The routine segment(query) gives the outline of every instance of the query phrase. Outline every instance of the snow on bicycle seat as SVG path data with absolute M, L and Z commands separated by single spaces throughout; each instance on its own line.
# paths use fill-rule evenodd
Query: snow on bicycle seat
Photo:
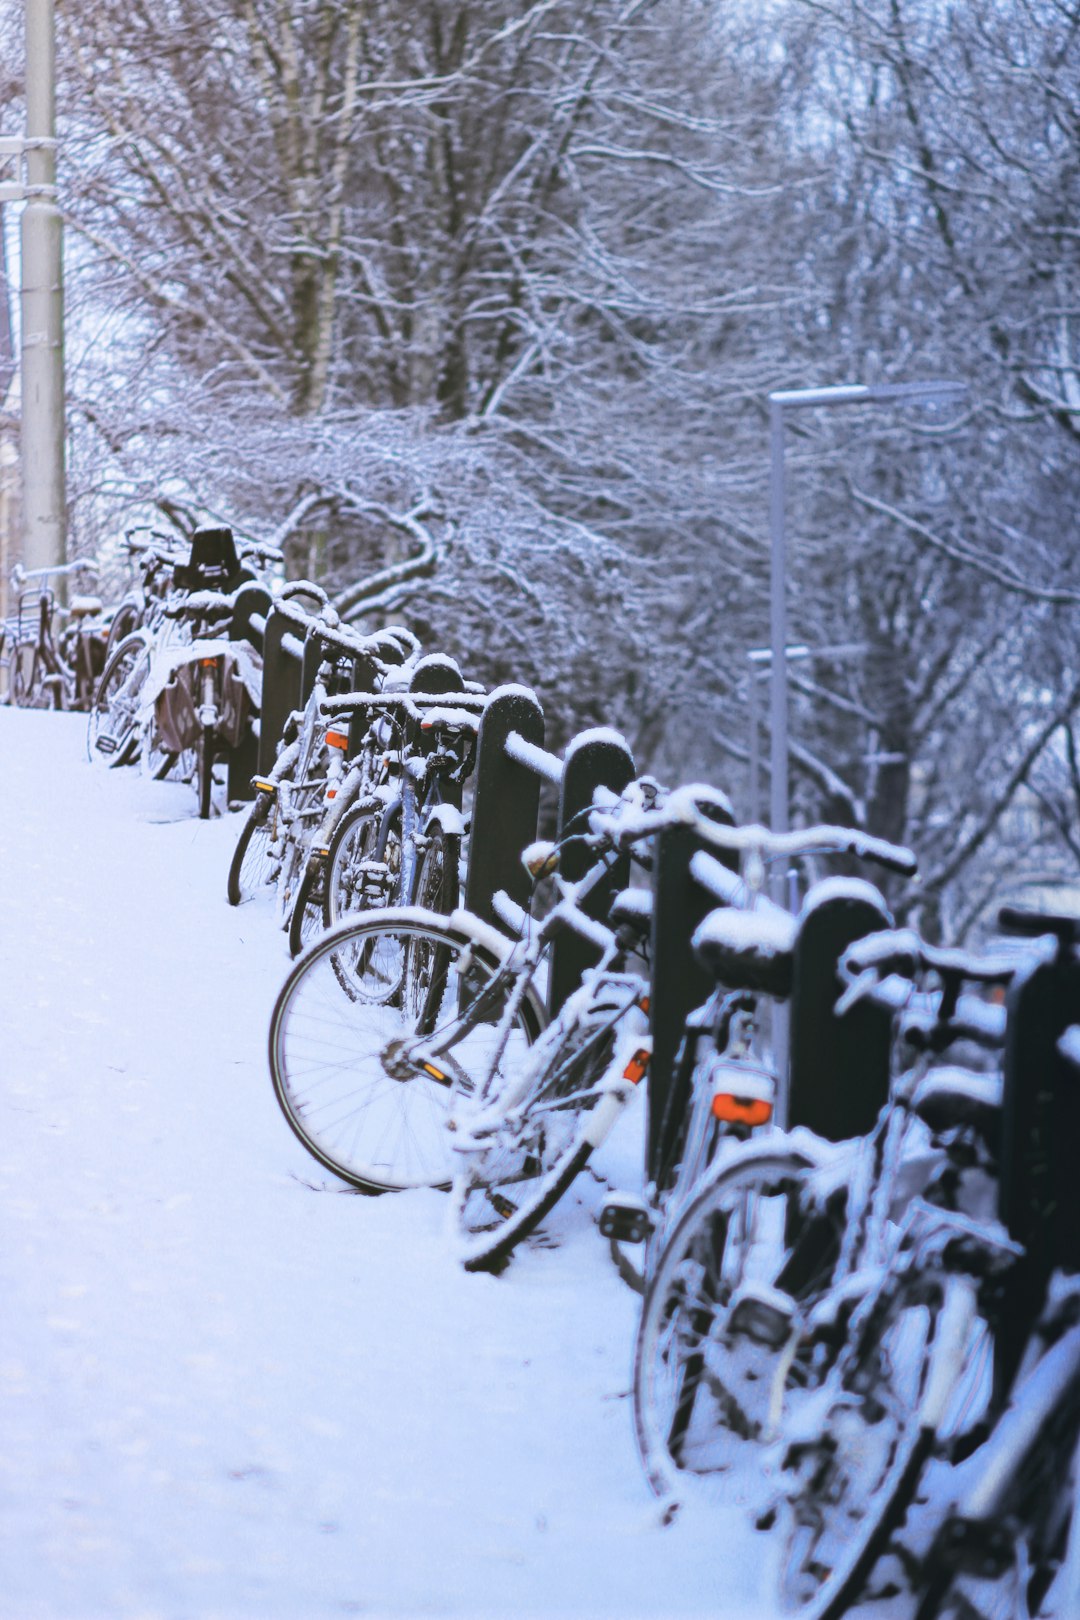
M 103 603 L 101 597 L 86 595 L 76 595 L 71 598 L 69 606 L 69 614 L 75 618 L 93 616 L 103 611 Z
M 706 916 L 693 935 L 692 944 L 698 959 L 719 982 L 731 989 L 758 991 L 782 1000 L 791 995 L 794 947 L 797 931 L 797 919 L 778 906 L 768 904 L 751 911 L 727 907 L 718 908 Z
M 613 898 L 607 919 L 615 929 L 624 924 L 631 926 L 641 937 L 647 936 L 650 928 L 653 910 L 653 892 L 648 888 L 629 888 L 621 891 Z
M 972 1128 L 993 1148 L 1000 1131 L 1002 1096 L 1001 1075 L 980 1075 L 959 1067 L 943 1065 L 930 1070 L 918 1083 L 911 1100 L 912 1109 L 936 1135 L 952 1129 Z

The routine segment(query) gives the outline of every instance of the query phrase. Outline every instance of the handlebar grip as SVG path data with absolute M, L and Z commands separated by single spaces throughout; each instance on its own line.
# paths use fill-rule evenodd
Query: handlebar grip
M 886 869 L 908 877 L 914 876 L 918 870 L 918 862 L 914 854 L 908 851 L 904 851 L 902 856 L 887 855 L 883 853 L 873 853 L 867 852 L 867 858 Z

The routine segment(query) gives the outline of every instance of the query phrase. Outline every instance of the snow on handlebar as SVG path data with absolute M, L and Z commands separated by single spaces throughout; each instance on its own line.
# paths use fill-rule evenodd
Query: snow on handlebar
M 664 829 L 680 826 L 692 828 L 706 845 L 733 853 L 755 856 L 763 860 L 818 854 L 850 854 L 906 876 L 917 872 L 917 860 L 911 850 L 854 829 L 824 824 L 778 834 L 756 824 L 732 826 L 711 819 L 707 812 L 710 807 L 730 816 L 730 800 L 716 788 L 694 784 L 671 790 L 659 809 L 634 812 L 631 806 L 593 810 L 589 825 L 597 834 L 607 834 L 625 846 Z

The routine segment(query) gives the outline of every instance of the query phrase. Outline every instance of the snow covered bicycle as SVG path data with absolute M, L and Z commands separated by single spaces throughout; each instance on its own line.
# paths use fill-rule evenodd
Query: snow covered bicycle
M 362 1190 L 455 1185 L 467 1266 L 498 1264 L 561 1196 L 644 1072 L 647 1053 L 638 1034 L 630 1032 L 631 1055 L 610 1085 L 611 1053 L 623 1015 L 644 1027 L 644 975 L 617 961 L 648 933 L 648 914 L 628 896 L 613 911 L 614 930 L 590 919 L 581 905 L 606 879 L 616 854 L 609 839 L 601 839 L 590 871 L 516 943 L 462 909 L 446 917 L 419 907 L 394 907 L 336 925 L 301 956 L 281 991 L 271 1022 L 270 1062 L 277 1098 L 292 1128 L 319 1161 Z M 548 1021 L 543 989 L 550 944 L 561 927 L 576 927 L 604 953 L 599 966 L 561 1009 L 537 1064 L 527 1061 Z M 511 1174 L 515 1195 L 506 1190 L 502 1153 L 512 1121 L 497 1135 L 476 1113 L 518 1093 L 522 1074 L 536 1077 L 541 1091 L 527 1152 L 519 1152 Z M 537 879 L 555 874 L 557 851 L 547 844 L 534 846 L 524 856 Z M 488 1172 L 501 1180 L 478 1191 Z M 456 1129 L 447 1129 L 452 1095 Z
M 82 572 L 96 577 L 97 564 L 84 558 L 63 566 L 27 571 L 19 566 L 12 573 L 12 585 L 18 594 L 17 615 L 8 625 L 0 626 L 0 656 L 8 671 L 8 700 L 18 707 L 88 710 L 99 673 L 102 669 L 109 623 L 97 596 L 71 596 L 66 609 L 59 604 L 50 581 L 69 578 Z
M 376 906 L 417 904 L 447 914 L 458 906 L 459 867 L 465 824 L 461 811 L 461 789 L 472 768 L 482 694 L 462 691 L 441 695 L 410 691 L 388 691 L 376 693 L 346 693 L 321 703 L 330 736 L 344 736 L 342 730 L 370 718 L 360 749 L 349 762 L 311 842 L 290 925 L 290 950 L 294 956 L 321 926 L 331 927 L 352 911 Z
M 322 707 L 332 696 L 347 692 L 358 655 L 370 660 L 383 679 L 399 678 L 416 650 L 416 640 L 407 631 L 388 629 L 367 638 L 342 626 L 319 587 L 297 581 L 283 592 L 323 599 L 317 619 L 301 613 L 298 622 L 309 631 L 313 626 L 325 654 L 303 707 L 288 718 L 275 763 L 268 773 L 254 778 L 255 797 L 242 826 L 230 864 L 226 889 L 230 904 L 237 905 L 272 887 L 276 889 L 283 928 L 299 933 L 305 912 L 297 913 L 308 854 L 328 807 L 347 783 L 356 785 L 356 771 L 350 775 L 344 759 L 349 745 L 349 731 L 328 718 Z
M 933 948 L 909 935 L 881 936 L 860 948 L 862 971 L 851 992 L 885 996 L 915 965 L 933 970 L 942 985 L 935 1015 L 915 1018 L 912 1030 L 932 1045 L 954 1030 L 973 1042 L 995 1046 L 995 1024 L 1004 1025 L 1002 1077 L 935 1068 L 902 1094 L 912 1119 L 930 1130 L 926 1153 L 901 1157 L 892 1200 L 876 1219 L 891 1241 L 883 1265 L 836 1278 L 810 1318 L 825 1317 L 842 1293 L 858 1298 L 840 1350 L 783 1436 L 778 1582 L 782 1606 L 811 1620 L 838 1620 L 857 1599 L 907 1585 L 916 1553 L 895 1541 L 918 1496 L 938 1503 L 952 1468 L 969 1457 L 985 1481 L 1002 1400 L 1014 1384 L 1019 1355 L 1046 1301 L 1047 1267 L 1076 1246 L 1058 1235 L 1077 1225 L 1061 1196 L 1043 1176 L 1047 1151 L 1044 1099 L 1059 1126 L 1049 1154 L 1069 1160 L 1070 1187 L 1077 1140 L 1076 1118 L 1046 1046 L 1053 1001 L 1045 996 L 1048 981 L 1065 990 L 1065 1005 L 1075 1005 L 1076 971 L 1071 958 L 1080 923 L 1004 910 L 1000 921 L 1014 933 L 1059 935 L 1052 952 L 1048 942 L 1012 962 L 1006 1013 L 978 1001 L 965 1012 L 961 983 L 994 984 L 994 960 Z M 982 1615 L 958 1598 L 952 1616 Z M 895 1546 L 898 1564 L 885 1556 Z
M 887 979 L 886 1004 L 903 1018 L 903 1056 L 887 1105 L 868 1138 L 830 1144 L 804 1130 L 788 1133 L 766 1129 L 720 1158 L 667 1233 L 650 1278 L 635 1348 L 635 1423 L 645 1473 L 659 1495 L 677 1501 L 693 1486 L 716 1502 L 737 1502 L 761 1514 L 776 1497 L 786 1438 L 807 1409 L 806 1396 L 824 1388 L 872 1279 L 882 1275 L 904 1245 L 897 1219 L 915 1193 L 932 1195 L 962 1215 L 971 1180 L 985 1192 L 988 1150 L 979 1151 L 978 1130 L 997 1117 L 1001 1092 L 995 1080 L 931 1066 L 931 1061 L 960 1039 L 1000 1046 L 1003 1018 L 960 989 L 965 975 L 977 984 L 1007 982 L 1016 964 L 1010 959 L 979 959 L 923 948 L 914 934 L 870 936 L 848 949 L 848 971 Z M 838 1544 L 828 1540 L 833 1523 L 822 1509 L 820 1536 L 798 1552 L 793 1532 L 788 1564 L 802 1570 L 805 1594 L 829 1579 Z M 868 1472 L 861 1481 L 866 1503 L 833 1481 L 844 1533 L 853 1545 L 872 1522 L 876 1495 Z M 930 993 L 913 984 L 943 976 L 946 988 Z M 867 1364 L 855 1356 L 853 1377 L 865 1379 Z M 786 1482 L 792 1500 L 799 1497 L 791 1475 Z M 891 1399 L 882 1380 L 882 1412 Z M 860 979 L 858 995 L 868 994 L 870 982 Z M 799 1582 L 790 1574 L 787 1601 Z M 815 1506 L 809 1486 L 801 1500 Z M 894 1437 L 882 1427 L 886 1448 Z
M 918 1563 L 915 1620 L 1051 1620 L 1069 1620 L 1080 1611 L 1080 1222 L 1075 1195 L 1076 1162 L 1080 1141 L 1080 1026 L 1060 1026 L 1075 1013 L 1080 965 L 1076 960 L 1080 918 L 1007 910 L 1002 917 L 1009 930 L 1054 939 L 1055 951 L 1029 970 L 1010 995 L 1011 1040 L 1006 1051 L 1006 1127 L 1001 1139 L 1001 1217 L 1023 1244 L 989 1317 L 997 1355 L 997 1402 L 982 1444 L 961 1460 L 930 1497 L 935 1506 L 933 1534 Z

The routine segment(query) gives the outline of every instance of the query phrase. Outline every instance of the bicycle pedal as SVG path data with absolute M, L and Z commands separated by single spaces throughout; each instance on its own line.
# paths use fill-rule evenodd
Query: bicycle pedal
M 602 1236 L 618 1241 L 635 1244 L 643 1242 L 653 1230 L 652 1218 L 646 1206 L 642 1200 L 631 1195 L 615 1195 L 603 1205 L 599 1220 L 599 1229 Z
M 95 746 L 102 754 L 109 755 L 115 753 L 118 747 L 118 743 L 117 739 L 107 733 L 99 733 L 95 740 Z

